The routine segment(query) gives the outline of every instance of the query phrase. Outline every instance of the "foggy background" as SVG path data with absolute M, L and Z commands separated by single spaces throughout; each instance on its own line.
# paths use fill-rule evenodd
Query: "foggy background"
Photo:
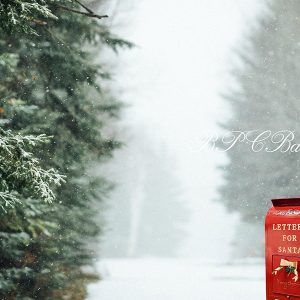
M 128 106 L 124 110 L 116 129 L 125 145 L 122 149 L 115 154 L 115 158 L 105 170 L 116 184 L 110 203 L 106 211 L 106 230 L 100 248 L 102 256 L 107 257 L 115 256 L 168 255 L 178 255 L 182 257 L 218 257 L 220 246 L 225 257 L 246 252 L 232 247 L 233 237 L 239 234 L 236 229 L 240 222 L 238 214 L 228 212 L 221 203 L 214 201 L 218 197 L 217 190 L 222 181 L 221 172 L 216 168 L 226 160 L 226 155 L 209 149 L 201 149 L 201 138 L 211 133 L 216 134 L 222 133 L 218 123 L 230 117 L 230 109 L 221 94 L 235 84 L 230 72 L 232 64 L 237 64 L 237 58 L 234 52 L 239 44 L 247 35 L 261 9 L 258 1 L 188 1 L 179 5 L 171 1 L 140 1 L 129 0 L 106 4 L 104 10 L 114 17 L 109 21 L 116 32 L 136 44 L 134 50 L 124 51 L 119 54 L 118 64 L 114 66 L 116 71 L 115 81 L 119 88 L 117 93 Z M 251 225 L 247 230 L 256 230 Z
M 101 258 L 97 265 L 106 279 L 103 283 L 90 286 L 90 300 L 96 299 L 99 292 L 105 300 L 113 296 L 117 299 L 231 299 L 262 299 L 264 295 L 264 217 L 272 198 L 299 195 L 299 161 L 297 153 L 255 153 L 244 143 L 224 153 L 201 147 L 202 138 L 211 135 L 222 135 L 233 130 L 272 130 L 290 130 L 299 135 L 299 76 L 300 6 L 298 1 L 249 1 L 188 0 L 181 4 L 170 1 L 139 1 L 129 0 L 107 4 L 105 8 L 114 17 L 109 21 L 116 32 L 134 42 L 136 46 L 133 50 L 120 53 L 118 63 L 112 66 L 116 69 L 115 83 L 119 86 L 116 93 L 127 105 L 113 130 L 125 146 L 115 153 L 114 159 L 100 171 L 108 175 L 116 185 L 111 195 L 111 200 L 105 211 L 106 229 L 97 250 Z
M 126 145 L 115 154 L 114 160 L 102 170 L 117 184 L 106 212 L 106 228 L 98 253 L 107 259 L 98 262 L 98 269 L 108 276 L 104 283 L 90 286 L 90 300 L 97 299 L 98 292 L 107 300 L 113 295 L 116 299 L 213 299 L 264 299 L 264 218 L 272 198 L 297 196 L 300 192 L 299 182 L 300 174 L 298 153 L 289 151 L 253 152 L 247 143 L 239 143 L 224 154 L 201 146 L 202 138 L 211 135 L 221 135 L 234 131 L 293 131 L 296 137 L 295 143 L 299 143 L 300 129 L 299 123 L 300 29 L 300 3 L 294 0 L 238 1 L 197 1 L 189 0 L 182 3 L 171 1 L 135 1 L 131 0 L 106 6 L 115 17 L 110 22 L 118 33 L 126 36 L 137 45 L 134 50 L 120 54 L 116 70 L 117 94 L 128 104 L 115 128 L 115 133 Z M 271 141 L 267 140 L 264 149 L 274 148 Z

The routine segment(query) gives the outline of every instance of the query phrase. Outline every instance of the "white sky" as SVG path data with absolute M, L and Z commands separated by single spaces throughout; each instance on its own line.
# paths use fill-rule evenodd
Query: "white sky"
M 253 24 L 253 20 L 259 9 L 257 0 L 187 0 L 183 1 L 165 0 L 123 0 L 120 4 L 125 10 L 114 20 L 122 20 L 121 24 L 114 24 L 120 34 L 138 45 L 136 49 L 120 54 L 116 80 L 122 93 L 122 99 L 131 104 L 124 114 L 124 123 L 133 126 L 145 126 L 154 139 L 162 140 L 176 158 L 185 199 L 193 211 L 193 217 L 189 228 L 190 237 L 183 254 L 193 256 L 216 256 L 222 248 L 223 255 L 228 255 L 230 240 L 233 235 L 237 217 L 232 215 L 228 215 L 222 205 L 214 202 L 217 187 L 221 181 L 221 177 L 215 167 L 225 159 L 220 153 L 199 150 L 199 140 L 203 132 L 218 132 L 217 122 L 229 116 L 228 106 L 220 96 L 232 83 L 229 73 L 233 60 L 233 51 Z

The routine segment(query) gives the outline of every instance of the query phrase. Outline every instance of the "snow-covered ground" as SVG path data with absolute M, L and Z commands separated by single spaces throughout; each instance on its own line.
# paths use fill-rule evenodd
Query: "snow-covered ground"
M 104 280 L 90 285 L 88 300 L 222 300 L 259 300 L 265 298 L 264 266 L 262 261 L 241 261 L 230 264 L 226 263 L 220 264 L 211 261 L 187 260 L 155 259 L 115 259 L 111 260 L 103 260 L 97 264 L 97 268 L 105 276 Z

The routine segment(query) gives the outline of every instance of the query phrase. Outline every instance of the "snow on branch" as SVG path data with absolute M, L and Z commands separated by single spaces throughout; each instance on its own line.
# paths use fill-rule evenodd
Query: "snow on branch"
M 55 196 L 51 186 L 60 186 L 64 181 L 65 176 L 58 174 L 57 171 L 52 168 L 48 170 L 41 168 L 39 160 L 29 151 L 39 145 L 49 141 L 49 137 L 43 134 L 38 136 L 28 135 L 24 136 L 0 129 L 0 207 L 5 210 L 5 207 L 12 207 L 16 203 L 20 203 L 22 198 L 21 194 L 25 192 L 31 196 L 40 197 L 44 202 L 51 203 L 55 198 Z
M 47 25 L 46 19 L 59 19 L 52 11 L 52 7 L 61 9 L 69 12 L 83 15 L 88 17 L 100 19 L 109 17 L 106 15 L 98 15 L 81 2 L 77 0 L 26 0 L 28 1 L 20 0 L 14 0 L 6 1 L 0 0 L 0 27 L 10 32 L 14 31 L 28 33 L 37 35 L 35 28 L 36 25 Z M 84 11 L 80 10 L 81 7 Z
M 16 0 L 4 1 L 0 0 L 0 27 L 4 28 L 10 31 L 14 31 L 14 30 L 23 32 L 36 34 L 35 30 L 31 27 L 31 23 L 34 23 L 35 18 L 41 17 L 45 18 L 58 19 L 52 12 L 47 5 L 45 1 L 27 0 L 29 1 Z

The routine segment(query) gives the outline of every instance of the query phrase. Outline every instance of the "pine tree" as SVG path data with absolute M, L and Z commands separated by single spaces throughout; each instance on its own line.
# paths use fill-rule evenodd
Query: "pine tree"
M 0 262 L 1 267 L 0 274 L 0 293 L 1 299 L 8 299 L 12 291 L 16 289 L 16 285 L 20 284 L 19 287 L 21 293 L 22 286 L 21 282 L 25 280 L 30 281 L 33 271 L 27 264 L 30 253 L 31 236 L 35 235 L 39 232 L 47 235 L 47 227 L 51 224 L 39 219 L 40 213 L 39 208 L 44 207 L 46 203 L 50 203 L 55 199 L 51 186 L 60 185 L 63 181 L 63 177 L 52 169 L 46 170 L 41 168 L 39 162 L 28 150 L 32 149 L 43 143 L 47 143 L 48 139 L 45 135 L 35 136 L 28 136 L 14 135 L 9 131 L 4 131 L 0 128 L 0 167 L 1 171 L 0 194 L 0 251 L 1 255 Z
M 108 71 L 101 65 L 96 65 L 93 59 L 95 51 L 107 46 L 116 51 L 120 47 L 130 47 L 131 44 L 113 36 L 105 25 L 99 21 L 102 17 L 94 13 L 78 1 L 33 1 L 16 1 L 0 1 L 1 21 L 0 54 L 10 58 L 5 68 L 13 70 L 8 77 L 1 76 L 1 87 L 0 92 L 2 129 L 24 134 L 46 134 L 53 137 L 50 143 L 42 145 L 34 151 L 44 166 L 56 169 L 67 176 L 67 182 L 63 187 L 56 189 L 58 201 L 51 206 L 28 202 L 30 208 L 28 214 L 33 214 L 40 227 L 20 227 L 20 233 L 27 233 L 25 260 L 20 264 L 19 258 L 11 255 L 9 264 L 17 266 L 23 275 L 17 278 L 11 273 L 5 275 L 8 279 L 16 278 L 1 296 L 13 299 L 62 299 L 66 297 L 73 299 L 83 299 L 85 295 L 85 278 L 80 266 L 92 263 L 93 253 L 87 249 L 86 244 L 100 233 L 100 229 L 95 220 L 95 213 L 93 209 L 93 201 L 103 201 L 109 186 L 104 178 L 89 175 L 89 166 L 96 161 L 102 161 L 110 157 L 118 142 L 105 135 L 103 130 L 111 117 L 117 115 L 120 104 L 110 96 L 108 89 L 102 89 L 102 83 L 110 77 Z M 24 209 L 16 217 L 16 222 L 29 219 Z M 9 231 L 9 222 L 5 220 L 1 232 Z M 6 266 L 1 264 L 0 268 L 6 272 Z M 18 249 L 13 243 L 10 247 Z M 30 274 L 26 271 L 30 268 Z
M 300 73 L 300 50 L 299 46 L 300 36 L 300 1 L 293 0 L 285 1 L 281 0 L 269 1 L 265 12 L 260 19 L 258 25 L 247 40 L 243 49 L 239 52 L 242 66 L 233 71 L 239 88 L 225 96 L 230 103 L 233 112 L 230 120 L 222 125 L 227 131 L 238 130 L 244 131 L 253 130 L 259 132 L 270 130 L 274 133 L 281 130 L 290 130 L 295 132 L 296 140 L 300 138 L 299 116 L 300 112 L 299 105 L 300 91 L 298 81 Z M 279 151 L 272 153 L 264 151 L 254 153 L 248 144 L 240 143 L 227 152 L 229 159 L 229 164 L 222 166 L 224 173 L 225 183 L 220 189 L 220 200 L 227 206 L 230 211 L 239 211 L 245 222 L 262 224 L 266 211 L 270 203 L 270 198 L 292 196 L 299 194 L 299 153 L 293 153 L 289 152 L 283 153 Z M 262 245 L 263 228 L 257 235 L 257 244 Z M 274 145 L 268 139 L 265 146 L 274 149 Z

